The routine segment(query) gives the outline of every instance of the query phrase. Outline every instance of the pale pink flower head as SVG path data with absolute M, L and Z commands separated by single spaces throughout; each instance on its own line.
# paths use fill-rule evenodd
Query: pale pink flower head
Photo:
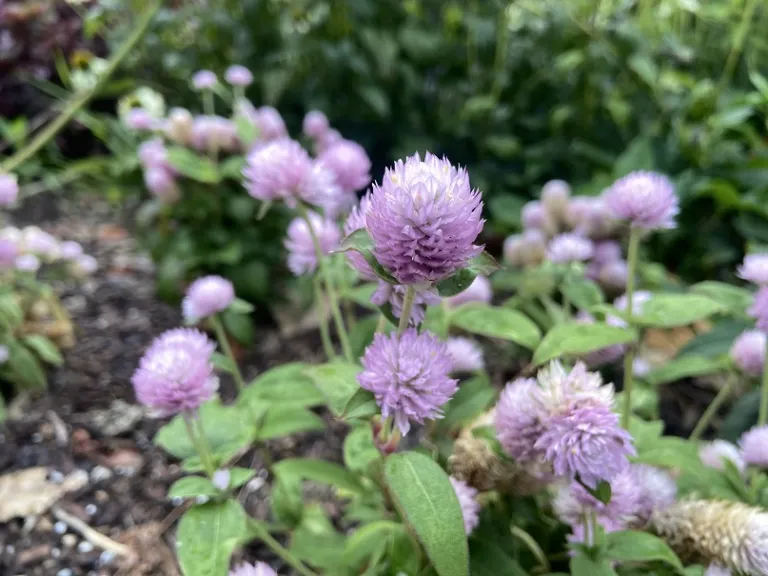
M 254 564 L 249 564 L 245 563 L 240 565 L 231 571 L 229 572 L 229 576 L 279 576 L 274 569 L 264 562 L 258 562 Z
M 699 448 L 699 457 L 702 463 L 708 467 L 720 470 L 725 470 L 724 461 L 730 461 L 743 474 L 746 469 L 746 463 L 742 454 L 738 447 L 730 442 L 718 439 L 704 444 Z
M 594 251 L 594 246 L 592 241 L 579 235 L 571 233 L 564 233 L 552 239 L 549 244 L 547 254 L 548 258 L 553 262 L 563 263 L 576 262 L 584 262 L 592 258 Z
M 81 254 L 74 259 L 73 264 L 75 273 L 80 276 L 85 276 L 93 274 L 98 268 L 98 261 L 92 256 L 88 254 Z
M 605 265 L 622 259 L 622 249 L 620 244 L 613 240 L 604 240 L 594 244 L 594 248 L 593 261 L 598 264 Z
M 757 426 L 744 433 L 739 441 L 739 446 L 744 460 L 746 464 L 765 469 L 768 468 L 768 426 Z
M 155 128 L 155 120 L 148 111 L 142 108 L 133 108 L 125 115 L 124 122 L 128 129 L 136 131 L 147 131 Z
M 199 91 L 213 88 L 217 83 L 217 77 L 211 70 L 199 70 L 192 77 L 192 84 L 195 89 Z
M 479 522 L 479 514 L 480 506 L 476 498 L 478 491 L 467 484 L 463 481 L 450 476 L 449 479 L 458 499 L 462 513 L 466 535 L 470 535 Z
M 601 524 L 618 529 L 625 528 L 633 518 L 640 504 L 641 495 L 640 488 L 629 467 L 611 480 L 611 500 L 606 504 L 596 499 L 582 486 L 574 481 L 561 485 L 553 500 L 553 508 L 557 516 L 566 524 L 577 525 L 583 521 L 585 512 L 594 512 Z
M 675 228 L 675 219 L 679 211 L 678 200 L 673 183 L 665 176 L 657 173 L 646 171 L 635 171 L 619 179 L 604 193 L 603 199 L 615 218 L 629 222 L 634 227 L 651 230 L 671 228 Z
M 768 332 L 768 286 L 762 286 L 754 296 L 753 302 L 747 312 L 751 317 L 755 318 L 757 328 L 764 332 Z
M 711 563 L 707 568 L 703 576 L 733 576 L 733 573 L 731 569 L 720 565 L 715 563 Z
M 18 248 L 16 242 L 8 238 L 0 238 L 0 270 L 10 268 L 14 266 L 14 263 L 18 255 Z
M 371 302 L 379 307 L 389 303 L 395 318 L 399 319 L 402 313 L 407 287 L 400 285 L 394 285 L 380 280 L 378 286 L 371 298 Z M 425 289 L 416 291 L 409 321 L 409 326 L 418 326 L 424 319 L 427 306 L 439 304 L 441 299 L 434 289 Z
M 168 116 L 163 124 L 163 133 L 172 142 L 182 145 L 190 145 L 192 137 L 192 130 L 194 123 L 194 119 L 191 113 L 187 109 L 175 107 L 169 111 Z
M 270 106 L 264 106 L 258 109 L 257 124 L 259 131 L 259 138 L 268 141 L 287 138 L 288 132 L 284 121 L 278 110 Z
M 359 205 L 353 207 L 344 223 L 343 230 L 345 237 L 360 229 L 365 229 L 366 223 L 366 215 L 370 207 L 370 191 L 360 199 Z M 345 253 L 347 259 L 352 266 L 360 275 L 363 280 L 369 282 L 378 280 L 370 266 L 363 256 L 357 251 L 352 250 Z
M 60 257 L 65 260 L 73 260 L 83 254 L 83 248 L 78 242 L 70 241 L 65 241 L 60 244 Z
M 763 371 L 765 363 L 766 347 L 766 334 L 758 330 L 751 330 L 742 332 L 734 342 L 730 350 L 730 356 L 735 365 L 746 374 L 752 376 L 760 376 Z
M 26 254 L 21 254 L 16 257 L 14 264 L 16 270 L 27 272 L 35 272 L 41 267 L 41 263 L 38 257 L 33 254 L 28 253 Z
M 446 299 L 446 303 L 452 307 L 457 307 L 463 304 L 474 302 L 490 303 L 493 295 L 491 284 L 487 277 L 478 275 L 474 280 L 470 286 L 463 291 L 453 296 Z
M 329 128 L 319 136 L 315 143 L 315 147 L 316 153 L 321 154 L 322 152 L 343 139 L 342 135 L 336 129 Z
M 367 347 L 362 359 L 363 371 L 357 376 L 361 387 L 373 393 L 384 418 L 393 417 L 395 424 L 403 435 L 407 434 L 413 421 L 422 424 L 427 419 L 442 418 L 442 407 L 456 392 L 458 381 L 449 377 L 452 361 L 445 345 L 429 332 L 418 333 L 416 329 L 410 327 L 402 335 L 377 333 L 372 344 Z
M 501 394 L 494 413 L 497 438 L 505 452 L 516 460 L 523 462 L 529 462 L 542 456 L 535 446 L 536 441 L 544 431 L 544 423 L 549 416 L 542 408 L 538 398 L 540 391 L 536 380 L 531 378 L 519 378 L 506 385 Z
M 622 290 L 626 289 L 628 273 L 628 266 L 626 261 L 622 260 L 618 260 L 604 264 L 597 274 L 596 280 L 604 287 L 616 290 Z
M 303 130 L 304 134 L 313 139 L 317 140 L 321 139 L 326 132 L 330 129 L 330 125 L 328 119 L 324 113 L 318 110 L 312 110 L 306 114 L 303 120 Z
M 644 525 L 649 521 L 654 511 L 660 509 L 665 508 L 675 502 L 677 498 L 677 486 L 675 481 L 667 471 L 650 465 L 633 463 L 630 467 L 629 476 L 638 493 L 638 500 L 634 514 L 639 524 Z
M 284 243 L 288 253 L 288 267 L 294 275 L 299 276 L 315 272 L 318 264 L 314 244 L 309 226 L 304 218 L 295 218 L 288 226 L 286 239 Z M 338 226 L 332 220 L 322 217 L 315 212 L 308 212 L 308 219 L 318 240 L 322 254 L 326 255 L 338 247 L 341 239 L 341 235 Z
M 743 264 L 739 267 L 737 273 L 738 277 L 745 280 L 761 286 L 768 285 L 768 253 L 762 253 L 760 254 L 750 254 L 745 256 Z
M 152 409 L 158 416 L 168 416 L 183 412 L 196 412 L 202 403 L 211 398 L 218 388 L 218 379 L 213 373 L 211 358 L 215 346 L 203 333 L 193 329 L 180 328 L 166 332 L 155 339 L 140 361 L 139 366 L 131 378 L 138 401 Z
M 293 200 L 299 196 L 301 190 L 313 168 L 313 162 L 306 150 L 296 141 L 287 139 L 278 139 L 255 147 L 247 157 L 247 164 L 243 170 L 244 184 L 248 193 L 254 198 L 265 201 Z
M 549 217 L 544 208 L 543 204 L 539 201 L 530 201 L 523 206 L 521 214 L 522 224 L 525 229 L 540 229 L 545 230 L 549 229 L 548 220 Z
M 229 119 L 220 116 L 210 115 L 200 115 L 194 118 L 191 128 L 190 137 L 190 142 L 193 147 L 200 151 L 233 151 L 239 149 L 240 143 L 235 123 Z
M 161 167 L 150 167 L 144 171 L 144 182 L 149 192 L 159 200 L 166 204 L 175 204 L 181 197 L 181 192 L 172 173 Z
M 484 369 L 485 365 L 482 349 L 474 340 L 462 337 L 451 337 L 446 342 L 447 348 L 452 360 L 452 372 L 457 373 L 466 373 L 479 371 Z
M 228 280 L 218 275 L 210 275 L 196 279 L 188 288 L 182 303 L 183 314 L 186 321 L 195 322 L 226 310 L 235 298 L 234 285 Z
M 449 161 L 427 153 L 423 162 L 418 153 L 386 170 L 380 187 L 374 183 L 370 209 L 366 217 L 366 226 L 373 240 L 375 257 L 401 284 L 408 285 L 433 283 L 446 278 L 465 266 L 470 259 L 481 253 L 483 247 L 474 244 L 483 227 L 481 195 L 471 188 L 466 170 L 454 168 Z
M 352 193 L 368 185 L 371 181 L 370 171 L 371 167 L 370 159 L 361 145 L 349 140 L 343 139 L 322 150 L 319 158 L 334 174 L 337 182 L 345 192 Z
M 541 196 L 541 202 L 543 206 L 549 214 L 558 219 L 562 219 L 565 214 L 569 201 L 571 189 L 568 183 L 562 180 L 552 180 L 545 183 L 542 189 Z
M 231 86 L 249 86 L 253 81 L 253 74 L 245 67 L 241 65 L 232 65 L 225 71 L 225 79 Z
M 8 206 L 14 203 L 18 197 L 19 189 L 16 175 L 7 173 L 0 173 L 0 207 L 4 206 Z
M 145 169 L 154 168 L 160 168 L 172 173 L 172 169 L 168 161 L 168 155 L 167 150 L 161 138 L 154 138 L 140 144 L 138 148 L 138 153 L 139 161 Z

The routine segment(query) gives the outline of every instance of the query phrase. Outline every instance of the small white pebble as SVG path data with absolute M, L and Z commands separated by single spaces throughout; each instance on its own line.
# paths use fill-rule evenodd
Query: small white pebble
M 108 468 L 101 466 L 96 466 L 91 470 L 90 474 L 92 482 L 99 482 L 107 480 L 112 477 L 112 472 Z
M 57 521 L 54 525 L 53 529 L 55 533 L 60 534 L 60 535 L 66 533 L 68 529 L 68 525 L 65 522 L 61 521 Z
M 52 548 L 50 553 L 52 558 L 59 558 L 61 555 L 61 550 L 58 548 Z
M 82 541 L 78 544 L 77 548 L 78 552 L 83 553 L 83 554 L 90 553 L 94 548 L 93 544 L 87 541 Z
M 38 432 L 36 432 L 31 435 L 31 441 L 34 443 L 40 443 L 43 439 L 42 435 Z
M 7 545 L 6 548 L 6 553 L 9 555 L 13 555 L 15 552 L 15 547 L 11 545 Z
M 172 498 L 172 505 L 175 506 L 179 506 L 183 504 L 184 502 L 184 498 L 182 497 L 177 497 L 179 496 Z
M 56 576 L 73 576 L 73 573 L 71 569 L 65 568 L 57 572 Z
M 74 547 L 77 543 L 77 537 L 73 534 L 65 534 L 62 538 L 62 543 L 66 548 L 70 548 Z
M 201 505 L 206 503 L 209 501 L 209 497 L 208 497 L 204 495 L 199 495 L 201 496 L 197 496 L 195 500 L 198 505 Z
M 86 513 L 90 516 L 92 516 L 98 511 L 98 507 L 95 504 L 91 503 L 87 505 L 86 505 L 84 509 Z
M 104 550 L 100 556 L 99 561 L 100 565 L 106 565 L 111 563 L 115 558 L 115 553 L 110 551 Z
M 61 484 L 64 480 L 64 474 L 57 470 L 52 470 L 54 471 L 51 471 L 48 478 L 50 482 L 57 484 Z

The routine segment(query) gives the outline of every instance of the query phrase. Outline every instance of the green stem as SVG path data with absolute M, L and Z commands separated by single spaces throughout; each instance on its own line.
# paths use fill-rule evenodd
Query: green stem
M 404 300 L 398 327 L 398 336 L 402 335 L 408 327 L 412 311 L 416 293 L 416 289 L 412 286 L 408 286 L 404 299 Z
M 209 116 L 213 116 L 215 112 L 214 103 L 214 97 L 213 93 L 211 89 L 207 88 L 203 90 L 202 96 L 203 104 L 203 108 L 205 115 Z
M 730 394 L 733 388 L 735 381 L 735 375 L 730 375 L 725 383 L 700 418 L 690 436 L 690 440 L 698 440 L 707 428 L 714 416 Z
M 217 313 L 211 316 L 211 321 L 219 343 L 226 356 L 228 357 L 232 364 L 234 379 L 239 393 L 244 389 L 245 385 L 244 380 L 236 359 L 230 346 L 229 341 L 220 318 Z
M 328 268 L 327 263 L 315 231 L 312 226 L 306 208 L 301 204 L 299 204 L 299 212 L 307 224 L 314 247 L 319 269 L 325 284 L 332 315 L 345 359 L 352 364 L 355 361 L 348 335 L 341 312 L 337 296 Z
M 215 471 L 215 465 L 214 465 L 202 424 L 202 419 L 198 413 L 197 419 L 190 412 L 183 412 L 183 419 L 190 439 L 201 460 L 204 470 L 209 477 L 212 477 Z M 198 431 L 195 430 L 195 422 L 197 422 Z
M 162 5 L 161 0 L 156 0 L 151 2 L 141 15 L 134 29 L 131 34 L 110 60 L 106 68 L 99 76 L 97 81 L 93 87 L 78 95 L 74 95 L 70 103 L 66 105 L 62 113 L 43 130 L 36 135 L 26 146 L 0 164 L 0 172 L 12 172 L 21 165 L 32 157 L 49 142 L 70 122 L 77 112 L 87 104 L 103 87 L 125 58 L 132 52 L 136 45 L 146 32 L 154 16 Z
M 539 561 L 542 572 L 547 573 L 551 572 L 551 567 L 549 561 L 541 548 L 531 535 L 524 530 L 514 525 L 510 528 L 512 534 L 527 546 L 527 547 Z
M 375 332 L 378 333 L 383 332 L 387 325 L 388 321 L 387 317 L 383 314 L 380 314 L 378 319 L 376 328 Z
M 758 426 L 762 426 L 768 423 L 768 363 L 766 361 L 762 377 L 761 396 L 759 415 L 758 422 Z M 767 344 L 767 353 L 768 351 L 768 342 Z
M 743 15 L 738 27 L 732 47 L 725 64 L 723 73 L 718 83 L 718 90 L 722 90 L 731 80 L 743 48 L 746 37 L 752 23 L 754 13 L 758 4 L 757 0 L 747 0 Z
M 322 288 L 320 278 L 316 276 L 313 279 L 315 298 L 321 316 L 320 321 L 320 327 L 321 339 L 325 354 L 330 362 L 337 357 L 331 340 L 328 322 L 328 314 L 325 299 L 322 292 Z
M 507 6 L 505 2 L 499 12 L 497 22 L 498 30 L 497 28 L 496 49 L 493 72 L 493 81 L 491 89 L 491 96 L 494 101 L 498 102 L 503 88 L 502 81 L 502 74 L 506 66 L 508 46 L 509 28 L 507 14 Z
M 296 571 L 303 576 L 318 576 L 305 566 L 299 559 L 295 558 L 293 554 L 270 535 L 266 528 L 255 522 L 252 525 L 257 538 L 263 542 L 279 557 Z
M 628 324 L 632 326 L 633 310 L 633 300 L 635 285 L 635 276 L 637 265 L 640 237 L 641 231 L 634 227 L 630 227 L 627 267 L 627 280 L 626 291 L 627 307 L 626 311 Z M 624 402 L 624 407 L 622 417 L 622 426 L 627 429 L 629 426 L 632 409 L 631 397 L 633 384 L 633 368 L 635 352 L 635 347 L 631 345 L 628 349 L 624 357 L 624 388 L 623 392 Z

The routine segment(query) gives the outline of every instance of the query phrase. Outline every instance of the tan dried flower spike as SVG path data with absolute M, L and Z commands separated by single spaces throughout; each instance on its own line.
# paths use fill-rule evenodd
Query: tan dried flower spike
M 768 576 L 768 514 L 761 509 L 738 502 L 708 500 L 681 501 L 654 513 L 652 524 L 659 535 L 683 558 L 726 566 L 739 573 L 760 576 Z

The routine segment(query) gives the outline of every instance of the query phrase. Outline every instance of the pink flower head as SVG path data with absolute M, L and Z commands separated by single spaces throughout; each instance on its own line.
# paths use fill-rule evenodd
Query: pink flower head
M 768 426 L 757 426 L 744 433 L 739 441 L 739 446 L 744 460 L 746 464 L 762 468 L 768 468 Z
M 452 360 L 452 372 L 457 373 L 466 373 L 479 371 L 484 369 L 485 365 L 482 349 L 474 340 L 462 337 L 453 337 L 448 339 L 446 343 L 448 352 Z
M 626 288 L 628 273 L 628 266 L 626 261 L 622 260 L 617 260 L 603 265 L 599 270 L 596 280 L 604 287 L 616 290 L 622 290 Z
M 568 205 L 571 190 L 569 184 L 562 180 L 551 180 L 544 184 L 541 194 L 541 202 L 546 211 L 555 218 L 559 219 L 564 215 Z
M 246 190 L 252 197 L 265 201 L 274 201 L 290 199 L 297 197 L 308 175 L 312 170 L 313 162 L 309 155 L 297 141 L 286 139 L 269 142 L 257 147 L 248 155 L 246 166 L 243 170 Z
M 65 241 L 60 244 L 60 257 L 65 260 L 73 260 L 82 255 L 83 253 L 83 247 L 79 243 L 72 241 Z
M 452 307 L 457 307 L 463 304 L 473 302 L 490 303 L 492 298 L 492 289 L 490 281 L 484 276 L 477 276 L 469 287 L 454 296 L 447 298 L 446 303 Z
M 752 254 L 745 256 L 743 264 L 738 269 L 737 274 L 740 278 L 761 286 L 768 285 L 768 253 L 762 253 L 760 254 Z
M 299 276 L 314 272 L 318 264 L 315 250 L 309 226 L 303 218 L 295 218 L 289 225 L 287 231 L 287 237 L 284 243 L 288 253 L 288 267 L 294 275 Z M 309 212 L 308 217 L 313 230 L 317 237 L 322 253 L 326 255 L 338 247 L 341 237 L 338 227 L 332 220 L 322 217 L 314 212 Z
M 573 230 L 582 235 L 595 239 L 604 238 L 611 235 L 615 230 L 618 221 L 614 218 L 603 199 L 599 197 L 592 197 L 580 196 L 571 199 L 565 214 L 565 219 Z
M 604 201 L 616 219 L 629 221 L 632 226 L 649 230 L 671 228 L 675 228 L 675 218 L 679 211 L 678 200 L 674 186 L 667 177 L 657 173 L 646 171 L 635 171 L 616 181 L 604 194 Z
M 647 523 L 655 510 L 664 508 L 675 502 L 677 498 L 677 486 L 675 481 L 667 471 L 645 464 L 631 464 L 629 471 L 629 476 L 638 493 L 638 499 L 634 515 L 641 524 Z
M 0 270 L 13 267 L 18 254 L 18 248 L 16 242 L 8 238 L 0 238 Z
M 589 260 L 592 256 L 594 252 L 594 246 L 591 240 L 572 233 L 564 233 L 552 239 L 549 244 L 548 249 L 548 258 L 553 262 L 563 263 L 574 262 L 583 262 Z
M 576 525 L 583 521 L 584 513 L 594 511 L 601 524 L 618 529 L 625 528 L 633 518 L 639 506 L 641 497 L 640 487 L 637 483 L 629 467 L 623 472 L 617 475 L 611 480 L 611 499 L 606 505 L 595 498 L 582 486 L 575 481 L 561 487 L 553 501 L 553 507 L 557 516 L 566 524 Z
M 0 206 L 8 206 L 12 204 L 16 201 L 19 192 L 19 188 L 16 175 L 7 173 L 0 173 Z
M 349 211 L 358 202 L 355 194 L 343 190 L 339 185 L 333 171 L 321 160 L 317 159 L 312 162 L 310 170 L 301 184 L 298 193 L 301 198 L 307 202 L 323 209 L 325 215 L 334 219 L 340 215 Z
M 548 416 L 542 408 L 538 400 L 539 389 L 536 380 L 531 378 L 520 378 L 504 386 L 495 410 L 495 426 L 497 437 L 504 451 L 513 458 L 521 462 L 528 462 L 538 458 L 541 454 L 535 447 L 536 440 L 544 432 L 544 422 Z
M 231 120 L 220 116 L 206 115 L 201 115 L 194 118 L 191 128 L 190 137 L 190 141 L 193 147 L 200 151 L 207 151 L 211 150 L 222 151 L 233 151 L 239 149 L 240 143 L 236 126 Z
M 225 79 L 231 86 L 249 86 L 253 81 L 253 75 L 246 67 L 239 65 L 232 65 L 225 71 Z
M 521 214 L 522 224 L 525 229 L 539 229 L 549 231 L 548 215 L 544 208 L 543 204 L 539 201 L 530 201 L 523 206 Z
M 541 230 L 535 229 L 527 229 L 522 234 L 512 235 L 505 239 L 503 247 L 503 252 L 504 260 L 509 264 L 513 266 L 520 266 L 537 265 L 545 260 L 547 253 L 547 242 L 546 235 Z
M 256 124 L 259 130 L 259 138 L 268 141 L 279 139 L 287 138 L 288 134 L 283 118 L 277 110 L 270 106 L 264 106 L 258 109 L 258 115 Z
M 98 268 L 98 261 L 93 256 L 86 254 L 82 254 L 77 257 L 73 261 L 75 273 L 80 276 L 85 276 L 93 274 Z
M 149 112 L 142 108 L 132 108 L 126 115 L 124 121 L 127 128 L 136 131 L 146 131 L 154 129 L 155 125 L 155 120 L 149 113 Z
M 720 470 L 724 470 L 724 461 L 727 460 L 733 463 L 738 470 L 743 473 L 746 469 L 746 463 L 739 448 L 730 442 L 723 440 L 716 440 L 704 444 L 699 450 L 699 457 L 702 463 L 708 467 Z
M 28 254 L 21 254 L 16 257 L 14 264 L 16 270 L 27 272 L 36 272 L 40 268 L 41 264 L 39 259 L 36 255 L 27 253 Z
M 444 279 L 465 266 L 468 261 L 482 251 L 482 247 L 474 244 L 483 226 L 481 197 L 479 192 L 471 189 L 466 169 L 456 169 L 449 161 L 427 153 L 423 162 L 418 153 L 386 170 L 380 187 L 374 184 L 370 209 L 366 216 L 367 228 L 373 240 L 375 257 L 403 285 L 431 283 Z
M 144 142 L 139 146 L 138 151 L 139 161 L 145 169 L 154 168 L 161 168 L 170 172 L 172 171 L 167 158 L 167 150 L 163 142 L 160 138 L 155 138 Z
M 334 174 L 337 182 L 345 192 L 352 193 L 368 185 L 371 180 L 370 172 L 371 162 L 362 146 L 346 139 L 342 139 L 323 150 L 319 158 Z
M 344 237 L 348 236 L 357 230 L 364 229 L 366 225 L 366 215 L 370 207 L 370 191 L 360 199 L 359 205 L 353 207 L 346 220 L 343 227 Z M 358 251 L 348 251 L 345 254 L 348 261 L 364 281 L 375 281 L 377 278 L 370 266 L 363 256 Z
M 479 522 L 479 514 L 480 506 L 476 499 L 478 491 L 467 484 L 463 481 L 450 476 L 449 479 L 453 487 L 460 505 L 466 533 L 468 535 L 472 532 Z
M 622 260 L 622 252 L 621 245 L 617 242 L 613 240 L 605 240 L 594 244 L 594 248 L 593 261 L 598 264 L 603 265 Z
M 269 565 L 264 562 L 258 562 L 254 564 L 242 564 L 229 572 L 229 576 L 278 576 L 275 570 L 270 567 Z
M 150 193 L 166 204 L 174 204 L 180 199 L 181 195 L 180 190 L 172 173 L 165 169 L 160 167 L 150 167 L 144 171 L 144 181 L 146 186 Z
M 408 433 L 412 421 L 423 424 L 425 419 L 434 419 L 442 417 L 441 407 L 452 397 L 457 388 L 457 380 L 448 377 L 453 363 L 445 345 L 429 332 L 418 333 L 416 329 L 410 327 L 400 336 L 394 333 L 388 335 L 377 333 L 372 344 L 368 346 L 362 359 L 363 371 L 357 376 L 361 387 L 373 393 L 385 419 L 393 415 L 395 424 L 404 436 Z
M 760 376 L 764 369 L 766 350 L 766 334 L 758 330 L 750 330 L 742 333 L 734 342 L 730 350 L 730 356 L 735 365 L 746 374 L 753 376 Z
M 199 91 L 213 88 L 217 83 L 217 77 L 211 70 L 201 70 L 192 75 L 192 83 L 194 88 Z
M 160 416 L 167 416 L 187 411 L 195 412 L 203 402 L 211 398 L 218 388 L 218 379 L 213 373 L 211 358 L 215 346 L 202 332 L 192 329 L 179 328 L 165 332 L 155 339 L 140 361 L 139 366 L 132 377 L 132 381 L 137 399 L 141 403 L 151 408 Z
M 182 303 L 183 317 L 189 322 L 196 322 L 227 309 L 235 298 L 234 285 L 228 280 L 220 276 L 210 275 L 195 280 L 188 288 Z
M 324 113 L 318 110 L 312 110 L 305 115 L 303 122 L 303 130 L 304 134 L 313 139 L 318 140 L 330 129 L 330 125 L 328 119 Z
M 401 285 L 393 285 L 383 281 L 380 281 L 376 290 L 371 298 L 371 302 L 378 306 L 383 306 L 388 302 L 391 306 L 392 312 L 395 318 L 400 318 L 403 310 L 404 300 L 407 288 Z M 418 326 L 424 319 L 426 310 L 426 306 L 439 304 L 441 299 L 437 293 L 431 289 L 417 290 L 416 291 L 409 321 L 409 326 Z
M 322 152 L 343 139 L 342 135 L 336 130 L 330 128 L 321 134 L 315 143 L 316 153 L 321 154 Z
M 756 325 L 758 329 L 764 332 L 768 332 L 768 286 L 762 286 L 754 296 L 753 302 L 751 306 L 748 310 L 748 314 L 756 320 Z
M 60 255 L 60 249 L 59 242 L 55 237 L 36 226 L 28 226 L 23 230 L 21 238 L 21 247 L 24 252 L 32 253 L 43 258 L 48 262 L 53 261 L 58 259 Z

